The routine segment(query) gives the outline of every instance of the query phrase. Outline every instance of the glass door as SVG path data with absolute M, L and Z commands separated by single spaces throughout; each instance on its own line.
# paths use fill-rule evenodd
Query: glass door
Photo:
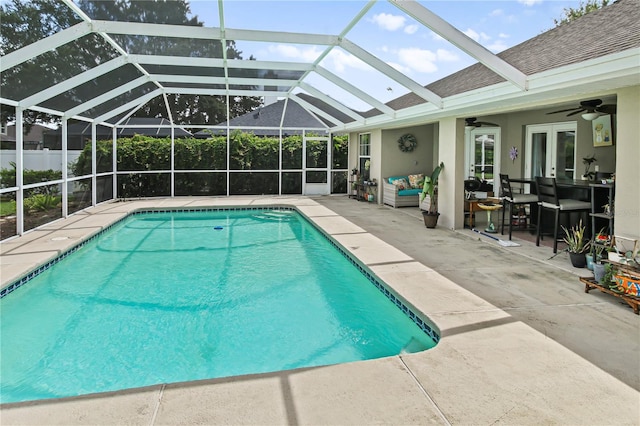
M 530 178 L 541 176 L 572 180 L 576 178 L 575 169 L 576 122 L 568 123 L 559 123 L 527 126 L 525 175 Z
M 500 128 L 485 128 L 479 127 L 468 132 L 466 140 L 466 155 L 465 153 L 467 175 L 465 178 L 475 177 L 493 187 L 494 194 L 498 193 L 499 180 L 494 178 L 499 172 L 500 166 L 499 162 L 500 156 Z
M 331 162 L 329 158 L 330 153 L 329 144 L 330 141 L 328 137 L 304 137 L 303 142 L 304 150 L 305 154 L 303 158 L 304 162 L 303 166 L 304 170 L 304 189 L 303 193 L 306 195 L 328 195 L 330 191 L 329 166 Z

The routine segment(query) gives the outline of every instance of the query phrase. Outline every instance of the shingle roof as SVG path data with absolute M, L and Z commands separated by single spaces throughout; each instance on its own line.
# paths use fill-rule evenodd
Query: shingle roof
M 640 47 L 640 0 L 619 0 L 614 3 L 570 22 L 563 24 L 502 52 L 497 55 L 526 74 L 530 75 L 634 48 Z M 506 81 L 482 64 L 478 63 L 425 86 L 430 90 L 443 98 Z M 401 109 L 427 102 L 413 93 L 408 93 L 387 103 L 392 109 Z M 366 115 L 374 114 L 374 110 L 369 110 Z
M 229 125 L 236 128 L 269 127 L 273 129 L 249 130 L 253 133 L 263 135 L 278 135 L 285 101 L 280 99 L 279 101 L 265 106 L 230 120 Z M 287 105 L 282 127 L 314 129 L 325 129 L 326 127 L 316 116 L 308 112 L 298 104 L 290 100 Z M 216 130 L 214 134 L 225 134 L 225 131 Z M 287 131 L 288 135 L 297 132 Z M 218 124 L 225 127 L 226 122 Z M 201 131 L 196 134 L 199 136 Z
M 132 136 L 136 134 L 161 137 L 169 137 L 172 130 L 168 127 L 142 127 L 138 128 L 130 127 L 125 128 L 118 128 L 117 136 L 124 137 Z M 169 126 L 171 123 L 166 119 L 162 118 L 130 117 L 121 124 L 131 126 L 137 125 L 144 126 Z M 79 122 L 81 123 L 73 123 L 68 126 L 67 131 L 69 135 L 76 135 L 91 136 L 91 123 Z M 99 137 L 110 137 L 112 134 L 112 130 L 104 126 L 96 126 L 96 135 Z M 189 132 L 184 130 L 176 127 L 174 131 L 175 137 L 188 137 L 193 135 Z M 57 134 L 61 135 L 63 129 L 60 128 L 44 132 L 48 134 Z M 110 121 L 116 121 L 115 119 Z

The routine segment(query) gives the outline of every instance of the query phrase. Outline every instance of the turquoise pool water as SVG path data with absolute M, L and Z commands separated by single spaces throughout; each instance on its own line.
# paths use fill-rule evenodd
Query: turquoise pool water
M 157 384 L 266 372 L 376 358 L 432 348 L 436 343 L 411 319 L 414 313 L 401 311 L 356 265 L 295 211 L 266 209 L 192 212 L 158 212 L 137 214 L 127 218 L 0 300 L 1 326 L 0 399 L 2 403 L 71 396 Z

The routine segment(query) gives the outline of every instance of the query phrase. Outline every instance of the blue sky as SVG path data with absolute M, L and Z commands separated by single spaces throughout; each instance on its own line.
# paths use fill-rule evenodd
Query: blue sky
M 387 1 L 380 1 L 346 34 L 347 38 L 409 76 L 424 86 L 471 64 L 476 61 Z M 554 20 L 562 17 L 564 8 L 579 6 L 580 2 L 572 0 L 511 0 L 507 1 L 421 1 L 423 5 L 493 52 L 498 53 L 554 27 Z M 367 2 L 356 0 L 341 1 L 321 0 L 257 1 L 229 0 L 224 3 L 226 27 L 281 31 L 317 33 L 339 35 L 362 9 Z M 336 48 L 320 63 L 327 69 L 385 102 L 406 93 L 407 89 L 368 66 L 343 49 Z M 245 59 L 252 55 L 258 60 L 302 62 L 313 62 L 325 48 L 321 46 L 237 42 L 238 49 L 242 51 Z M 220 26 L 217 2 L 192 0 L 191 9 L 206 26 Z M 320 77 L 307 80 L 317 87 L 326 88 L 327 93 L 352 107 L 363 108 L 350 94 L 331 89 L 332 84 Z

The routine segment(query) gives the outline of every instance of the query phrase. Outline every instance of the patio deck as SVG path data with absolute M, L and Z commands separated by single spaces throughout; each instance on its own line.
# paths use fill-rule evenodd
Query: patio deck
M 418 208 L 393 209 L 342 197 L 254 197 L 157 199 L 104 204 L 0 245 L 3 286 L 11 280 L 134 209 L 152 207 L 289 204 L 295 205 L 439 327 L 443 339 L 433 350 L 367 361 L 258 375 L 153 386 L 146 388 L 57 400 L 1 405 L 2 424 L 410 424 L 638 424 L 640 420 L 640 318 L 617 299 L 595 292 L 586 295 L 576 273 L 586 274 L 586 270 L 573 270 L 565 252 L 551 259 L 551 249 L 521 241 L 521 247 L 504 247 L 468 230 L 425 229 Z

